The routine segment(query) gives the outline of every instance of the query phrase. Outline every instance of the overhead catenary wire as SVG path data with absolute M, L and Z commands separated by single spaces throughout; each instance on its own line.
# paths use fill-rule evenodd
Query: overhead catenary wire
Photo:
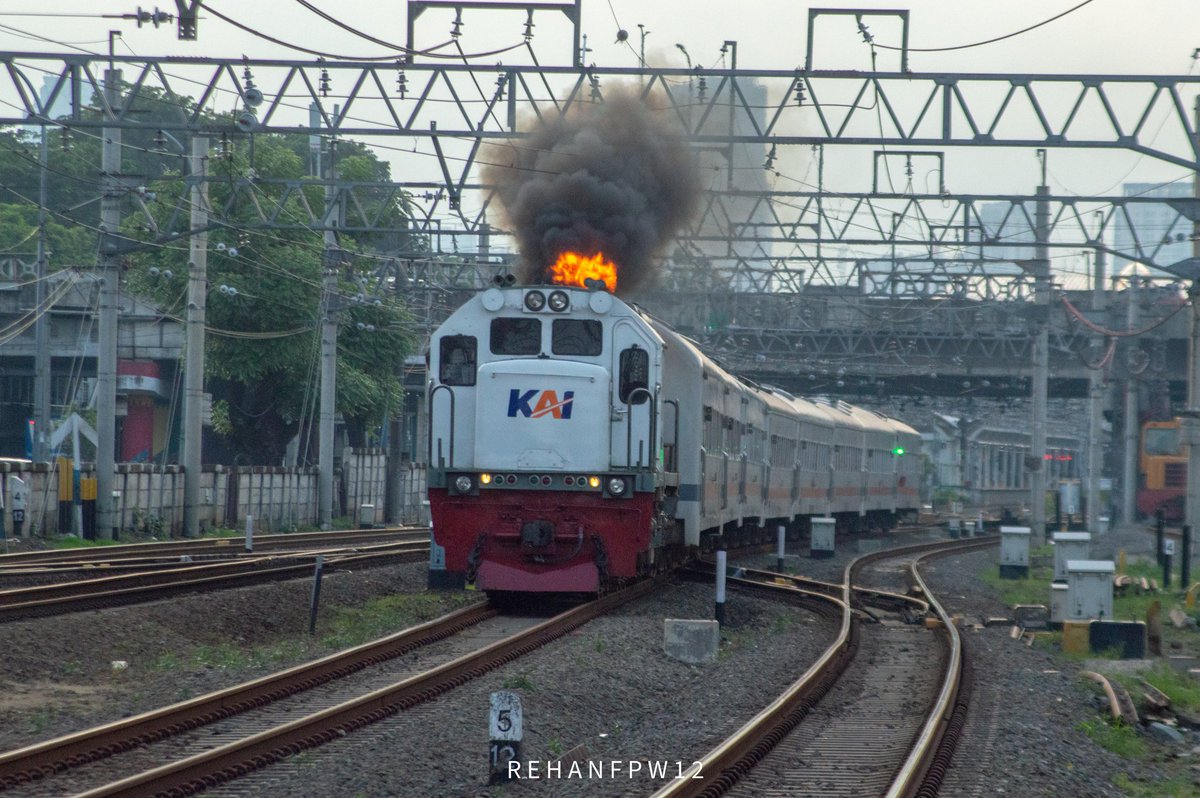
M 947 52 L 973 48 L 994 43 L 1016 37 L 1049 24 L 1078 10 L 1094 2 L 1094 0 L 1085 0 L 1072 7 L 1051 17 L 1016 31 L 987 39 L 964 44 L 936 47 L 902 47 L 879 44 L 875 45 L 880 48 L 895 51 L 906 50 L 910 52 Z
M 252 35 L 283 47 L 321 57 L 352 61 L 366 61 L 389 62 L 397 60 L 395 53 L 383 56 L 344 55 L 307 47 L 287 42 L 236 20 L 216 10 L 209 4 L 204 8 L 216 17 Z M 467 54 L 466 58 L 481 58 L 495 56 L 522 47 L 524 41 L 513 45 L 484 52 Z M 458 55 L 439 54 L 433 50 L 414 51 L 401 48 L 396 51 L 402 54 L 414 54 L 432 58 L 449 58 L 458 59 Z M 438 48 L 446 45 L 442 44 Z
M 957 248 L 960 250 L 965 247 L 955 247 L 947 245 L 943 245 L 943 250 L 953 251 Z M 1003 258 L 996 258 L 997 262 L 1004 262 Z M 432 155 L 425 152 L 421 152 L 421 155 Z M 466 158 L 458 158 L 458 160 L 466 160 Z M 371 257 L 369 256 L 363 256 L 366 257 Z

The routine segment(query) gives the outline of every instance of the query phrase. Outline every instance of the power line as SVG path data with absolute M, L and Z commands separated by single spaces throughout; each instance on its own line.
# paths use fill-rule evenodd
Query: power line
M 1085 0 L 1079 4 L 1045 20 L 1016 31 L 989 39 L 965 44 L 941 47 L 931 47 L 927 48 L 911 47 L 904 48 L 875 43 L 878 48 L 896 51 L 906 50 L 910 52 L 943 52 L 961 50 L 990 44 L 1018 36 L 1046 25 L 1072 13 L 1077 10 L 1086 6 L 1095 0 Z
M 396 61 L 396 55 L 380 56 L 350 56 L 318 50 L 287 42 L 265 33 L 219 12 L 210 5 L 205 5 L 206 10 L 220 19 L 254 36 L 284 47 L 322 57 L 353 61 Z M 457 59 L 459 55 L 449 55 L 437 53 L 433 49 L 425 51 L 415 51 L 405 48 L 394 48 L 400 53 L 408 55 L 420 55 L 432 58 L 448 58 Z M 468 54 L 466 58 L 477 58 L 488 57 L 511 51 L 524 45 L 523 41 L 514 45 L 485 52 Z M 437 45 L 437 49 L 446 45 Z

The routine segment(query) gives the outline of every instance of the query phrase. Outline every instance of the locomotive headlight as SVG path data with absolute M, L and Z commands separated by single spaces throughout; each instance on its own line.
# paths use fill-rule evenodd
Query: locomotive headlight
M 482 473 L 480 476 L 480 480 L 481 484 L 485 485 L 489 485 L 492 481 L 492 476 L 488 473 Z
M 608 485 L 608 490 L 611 495 L 620 496 L 624 494 L 626 490 L 626 483 L 624 479 L 617 477 L 609 478 Z
M 470 477 L 465 475 L 459 475 L 455 481 L 455 487 L 459 493 L 467 493 L 471 491 L 473 482 Z
M 526 293 L 524 299 L 524 305 L 528 310 L 536 312 L 540 311 L 546 306 L 546 296 L 540 291 L 533 290 Z
M 555 312 L 561 312 L 567 310 L 570 304 L 569 296 L 566 292 L 557 290 L 550 293 L 548 299 L 548 304 L 550 309 Z

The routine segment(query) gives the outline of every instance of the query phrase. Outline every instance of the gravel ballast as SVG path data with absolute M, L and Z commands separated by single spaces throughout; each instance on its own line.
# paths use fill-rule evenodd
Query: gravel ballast
M 463 604 L 460 595 L 423 593 L 428 570 L 422 562 L 324 575 L 317 639 L 307 636 L 312 580 L 298 580 L 209 592 L 148 603 L 3 624 L 0 629 L 5 644 L 0 652 L 0 750 L 7 750 L 214 691 L 327 654 L 331 649 L 320 641 L 337 607 L 356 607 L 375 597 L 402 594 L 416 595 L 407 624 L 423 621 Z
M 1080 664 L 1010 637 L 1008 626 L 962 630 L 976 672 L 966 729 L 942 789 L 942 796 L 1119 796 L 1123 794 L 1112 782 L 1119 772 L 1151 780 L 1160 776 L 1137 763 L 1124 760 L 1090 740 L 1079 727 L 1082 722 L 1100 719 L 1093 693 L 1079 676 Z M 933 559 L 921 566 L 927 584 L 950 613 L 963 613 L 966 623 L 976 623 L 989 616 L 1007 616 L 1009 611 L 992 588 L 976 576 L 997 561 L 996 548 L 979 552 Z
M 721 653 L 716 664 L 693 666 L 670 659 L 663 652 L 663 618 L 711 618 L 713 587 L 680 581 L 661 590 L 435 700 L 212 792 L 213 796 L 297 795 L 396 796 L 520 796 L 646 794 L 657 781 L 642 773 L 629 777 L 627 763 L 632 760 L 667 762 L 673 772 L 679 762 L 684 769 L 735 730 L 805 671 L 835 636 L 834 624 L 808 610 L 731 592 Z M 487 716 L 490 692 L 507 688 L 521 695 L 525 716 L 524 759 L 544 763 L 583 745 L 582 759 L 598 763 L 621 762 L 619 775 L 596 778 L 533 780 L 487 787 Z

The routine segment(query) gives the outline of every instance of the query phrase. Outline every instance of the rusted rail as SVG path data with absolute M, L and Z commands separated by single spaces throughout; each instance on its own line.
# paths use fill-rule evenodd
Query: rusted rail
M 155 600 L 180 594 L 304 577 L 312 573 L 314 556 L 305 556 L 297 563 L 293 557 L 284 565 L 279 558 L 256 558 L 229 563 L 190 565 L 167 571 L 162 570 L 0 591 L 0 623 L 12 621 Z M 412 543 L 382 546 L 370 552 L 350 553 L 327 557 L 325 567 L 329 571 L 353 568 L 374 567 L 423 559 L 428 554 L 428 543 Z
M 767 572 L 746 572 L 760 579 L 764 576 L 780 590 L 793 590 L 837 606 L 841 614 L 841 625 L 835 638 L 817 660 L 787 690 L 731 736 L 703 757 L 692 769 L 655 792 L 654 798 L 690 798 L 694 796 L 720 796 L 730 791 L 810 714 L 817 703 L 835 684 L 853 659 L 860 645 L 860 626 L 853 609 L 874 598 L 890 603 L 906 603 L 916 608 L 935 608 L 927 591 L 922 599 L 882 591 L 858 590 L 853 587 L 860 570 L 876 560 L 933 552 L 940 553 L 958 552 L 995 544 L 996 538 L 964 541 L 934 541 L 874 552 L 861 556 L 847 566 L 838 596 L 829 595 L 828 583 L 814 583 L 801 588 L 802 578 Z M 936 752 L 941 728 L 952 710 L 957 688 L 950 689 L 948 698 L 944 687 L 910 755 L 888 789 L 887 795 L 906 795 L 905 790 L 918 790 Z M 942 617 L 949 630 L 949 617 Z M 945 612 L 936 604 L 940 617 Z M 689 778 L 698 773 L 701 779 Z

